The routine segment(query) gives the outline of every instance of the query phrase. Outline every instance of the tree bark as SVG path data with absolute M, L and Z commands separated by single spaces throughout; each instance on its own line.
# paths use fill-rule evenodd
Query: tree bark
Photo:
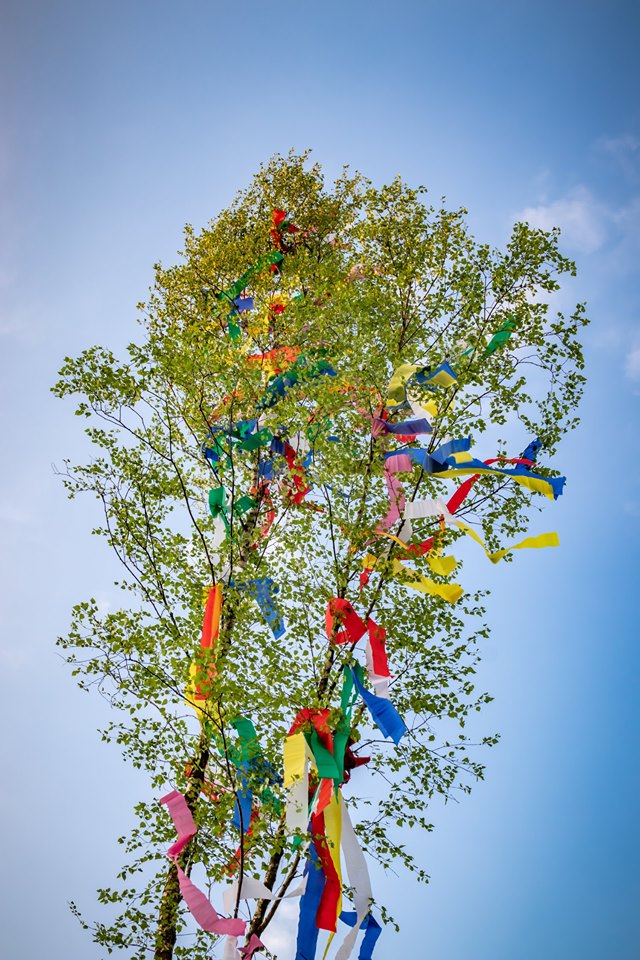
M 154 960 L 172 960 L 177 934 L 177 918 L 181 895 L 176 865 L 172 863 L 168 870 L 162 895 L 155 938 Z M 203 729 L 199 738 L 185 795 L 185 800 L 194 817 L 204 782 L 205 773 L 209 758 L 209 738 Z M 179 858 L 180 867 L 184 870 L 188 857 L 188 845 Z

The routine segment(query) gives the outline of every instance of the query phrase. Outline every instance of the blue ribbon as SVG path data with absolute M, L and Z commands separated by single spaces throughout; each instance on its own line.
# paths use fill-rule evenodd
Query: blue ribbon
M 381 927 L 370 912 L 364 919 L 360 925 L 360 929 L 364 930 L 365 934 L 357 960 L 371 960 L 376 943 L 381 933 Z M 355 926 L 357 919 L 357 914 L 354 912 L 342 912 L 339 919 L 351 927 Z
M 305 875 L 307 879 L 306 889 L 301 898 L 300 905 L 295 960 L 315 960 L 318 936 L 319 931 L 316 925 L 316 917 L 325 884 L 325 877 L 313 842 L 310 847 L 310 857 L 305 866 Z
M 471 445 L 471 438 L 459 438 L 444 443 L 435 451 L 431 455 L 434 460 L 441 464 L 445 464 L 452 455 L 457 453 L 470 451 Z
M 388 433 L 404 435 L 415 435 L 432 433 L 432 428 L 428 421 L 424 418 L 409 420 L 394 424 L 389 423 L 385 421 L 385 427 Z
M 275 595 L 279 592 L 279 588 L 270 576 L 247 581 L 241 584 L 230 579 L 229 585 L 237 590 L 246 591 L 257 603 L 264 618 L 270 626 L 275 639 L 279 639 L 285 632 L 285 624 L 275 600 Z
M 240 778 L 240 788 L 237 792 L 232 823 L 238 829 L 245 833 L 249 830 L 253 801 L 252 791 L 248 784 L 247 780 L 241 773 Z
M 523 465 L 516 465 L 512 468 L 498 468 L 492 466 L 488 467 L 481 461 L 474 458 L 459 465 L 453 461 L 448 461 L 448 465 L 453 468 L 458 467 L 470 468 L 471 469 L 489 471 L 496 476 L 516 477 L 523 476 L 546 482 L 551 486 L 554 499 L 555 501 L 562 494 L 566 479 L 565 477 L 548 477 L 537 474 L 533 472 Z
M 532 440 L 520 456 L 523 459 L 527 459 L 535 462 L 542 445 L 541 441 L 537 438 Z
M 419 384 L 429 384 L 432 379 L 439 373 L 444 372 L 454 380 L 457 380 L 457 375 L 448 362 L 444 361 L 433 370 L 429 366 L 417 371 L 416 371 L 412 378 Z
M 449 468 L 453 469 L 460 468 L 488 472 L 498 477 L 529 477 L 536 480 L 542 480 L 550 485 L 555 500 L 562 494 L 566 481 L 566 477 L 546 477 L 535 473 L 523 465 L 516 465 L 512 468 L 488 466 L 482 461 L 475 458 L 471 458 L 460 463 L 453 459 L 453 454 L 470 450 L 470 438 L 461 438 L 445 443 L 430 455 L 424 448 L 403 448 L 385 453 L 384 460 L 406 453 L 412 462 L 420 466 L 428 473 L 445 473 Z M 539 441 L 533 441 L 524 452 L 523 458 L 534 459 L 526 454 L 537 453 Z
M 243 297 L 238 297 L 233 300 L 233 303 L 238 313 L 245 311 L 254 310 L 254 299 L 251 297 L 241 298 Z
M 351 668 L 355 685 L 374 721 L 385 737 L 390 737 L 396 745 L 407 731 L 407 727 L 394 706 L 389 699 L 382 697 L 377 697 L 365 688 L 359 676 L 361 669 L 358 664 L 355 669 Z

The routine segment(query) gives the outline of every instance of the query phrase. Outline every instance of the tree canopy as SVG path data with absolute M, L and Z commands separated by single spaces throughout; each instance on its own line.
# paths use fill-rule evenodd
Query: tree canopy
M 291 797 L 299 782 L 283 779 L 283 744 L 298 731 L 312 754 L 308 797 L 316 806 L 326 780 L 333 800 L 344 790 L 362 850 L 385 865 L 400 864 L 426 882 L 427 870 L 413 855 L 406 831 L 430 828 L 429 807 L 435 796 L 467 791 L 483 773 L 482 747 L 496 742 L 493 734 L 471 743 L 466 722 L 491 698 L 473 685 L 479 642 L 487 634 L 481 593 L 465 593 L 455 543 L 470 535 L 494 562 L 508 562 L 541 505 L 560 494 L 563 482 L 551 465 L 559 441 L 574 425 L 583 382 L 580 331 L 586 321 L 582 304 L 569 316 L 550 313 L 549 297 L 575 268 L 558 250 L 558 231 L 545 232 L 517 222 L 503 251 L 475 241 L 465 222 L 466 211 L 428 205 L 423 188 L 410 188 L 398 178 L 381 188 L 347 169 L 330 185 L 306 154 L 269 160 L 233 204 L 199 232 L 187 226 L 181 263 L 156 267 L 155 285 L 141 311 L 140 336 L 120 361 L 105 347 L 94 347 L 64 362 L 54 393 L 75 396 L 96 454 L 87 465 L 65 464 L 64 481 L 71 496 L 92 492 L 104 511 L 99 530 L 123 565 L 121 608 L 104 613 L 93 598 L 75 605 L 69 635 L 59 641 L 81 685 L 99 687 L 115 709 L 104 739 L 116 741 L 129 761 L 149 774 L 149 794 L 137 804 L 138 826 L 123 840 L 128 859 L 117 887 L 99 890 L 100 902 L 112 905 L 108 920 L 86 924 L 105 948 L 125 947 L 131 957 L 209 957 L 212 933 L 176 939 L 193 925 L 182 907 L 178 867 L 201 886 L 260 877 L 269 889 L 289 891 L 316 849 L 306 829 L 292 829 Z M 170 864 L 164 855 L 175 834 L 160 794 L 174 788 L 182 794 L 199 830 Z M 262 935 L 280 902 L 236 896 L 229 912 L 248 920 L 247 935 Z M 374 912 L 385 920 L 384 890 L 375 890 Z M 522 546 L 554 545 L 550 536 Z

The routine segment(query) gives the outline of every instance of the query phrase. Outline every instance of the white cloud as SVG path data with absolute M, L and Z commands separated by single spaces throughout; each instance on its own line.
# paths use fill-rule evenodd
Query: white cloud
M 640 345 L 634 348 L 627 354 L 625 364 L 625 372 L 627 377 L 633 381 L 640 380 Z
M 572 248 L 583 253 L 592 253 L 601 248 L 607 239 L 607 221 L 613 216 L 602 204 L 597 201 L 589 189 L 581 185 L 572 189 L 566 196 L 549 203 L 525 208 L 516 218 L 525 221 L 534 227 L 548 231 L 556 226 L 560 227 L 564 244 L 567 248 Z
M 293 959 L 297 927 L 297 917 L 299 909 L 299 902 L 297 898 L 295 903 L 283 901 L 280 906 L 274 920 L 264 935 L 264 941 L 267 949 L 281 960 L 289 960 Z
M 23 646 L 12 646 L 4 642 L 0 643 L 0 664 L 3 669 L 19 671 L 33 661 L 33 655 L 31 651 Z
M 617 137 L 603 137 L 596 141 L 595 147 L 600 152 L 610 157 L 618 164 L 625 175 L 635 180 L 640 172 L 640 138 L 631 134 L 624 134 Z
M 31 523 L 34 518 L 33 513 L 20 505 L 10 501 L 0 502 L 0 524 L 23 525 Z

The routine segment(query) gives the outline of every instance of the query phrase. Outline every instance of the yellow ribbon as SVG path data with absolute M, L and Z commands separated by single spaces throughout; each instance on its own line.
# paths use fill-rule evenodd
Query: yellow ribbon
M 499 550 L 494 553 L 490 553 L 481 537 L 468 525 L 464 521 L 456 520 L 456 525 L 479 544 L 484 550 L 487 556 L 492 563 L 497 563 L 505 556 L 512 551 L 518 549 L 539 548 L 554 547 L 559 546 L 559 538 L 557 532 L 544 533 L 534 537 L 528 537 L 517 543 L 505 548 Z
M 393 576 L 406 586 L 423 593 L 440 597 L 448 602 L 453 603 L 460 599 L 464 592 L 461 586 L 457 584 L 439 584 L 425 577 L 418 572 L 407 567 L 397 559 L 389 560 L 392 566 Z M 375 568 L 379 558 L 367 554 L 363 561 L 363 566 L 369 569 Z
M 540 492 L 552 500 L 554 499 L 553 487 L 545 479 L 516 474 L 507 476 L 504 478 L 513 481 L 535 492 Z M 498 471 L 489 469 L 483 469 L 476 466 L 470 467 L 451 467 L 441 473 L 433 475 L 437 479 L 446 479 L 454 477 L 472 474 L 484 474 L 495 477 L 500 475 Z
M 311 763 L 315 765 L 313 755 L 308 745 L 303 731 L 299 731 L 285 738 L 283 748 L 284 780 L 284 787 L 287 793 L 286 814 L 286 828 L 288 833 L 307 832 L 309 816 L 308 811 L 308 795 L 309 767 Z

